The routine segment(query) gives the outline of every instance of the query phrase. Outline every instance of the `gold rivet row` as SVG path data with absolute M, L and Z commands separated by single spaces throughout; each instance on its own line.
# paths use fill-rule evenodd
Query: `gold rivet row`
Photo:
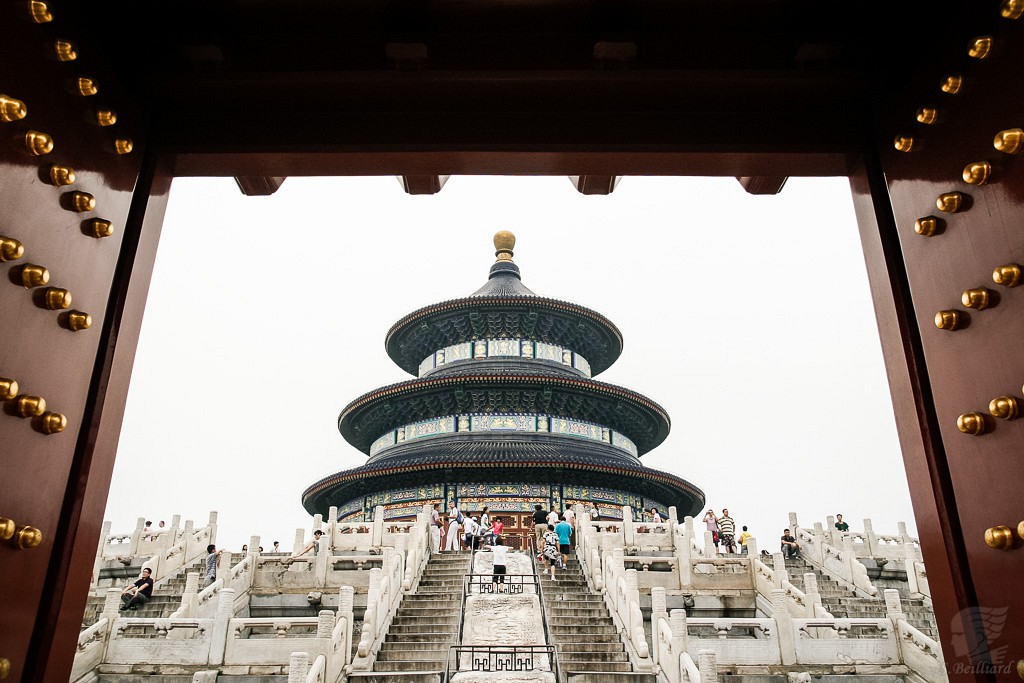
M 16 380 L 0 376 L 0 401 L 8 402 L 12 404 L 14 414 L 19 417 L 31 419 L 33 428 L 41 433 L 49 435 L 62 432 L 67 426 L 67 419 L 63 414 L 47 410 L 47 403 L 44 397 L 20 392 L 21 388 Z
M 995 430 L 997 421 L 1012 421 L 1020 418 L 1021 408 L 1021 401 L 1015 396 L 1010 393 L 993 398 L 988 405 L 988 413 L 995 421 L 990 419 L 981 411 L 970 411 L 958 416 L 956 423 L 960 432 L 973 436 L 980 436 Z M 1020 390 L 1024 393 L 1024 387 Z
M 69 310 L 72 300 L 71 292 L 63 288 L 48 286 L 51 278 L 50 270 L 43 266 L 27 262 L 20 266 L 20 282 L 25 289 L 39 291 L 36 305 L 47 310 L 64 311 L 58 319 L 58 323 L 74 332 L 89 329 L 92 324 L 92 316 L 83 311 Z M 23 257 L 25 252 L 23 244 L 17 239 L 0 235 L 0 263 L 17 260 Z M 111 221 L 95 218 L 89 221 L 94 235 L 98 238 L 109 236 L 113 231 Z M 0 394 L 4 384 L 0 380 Z

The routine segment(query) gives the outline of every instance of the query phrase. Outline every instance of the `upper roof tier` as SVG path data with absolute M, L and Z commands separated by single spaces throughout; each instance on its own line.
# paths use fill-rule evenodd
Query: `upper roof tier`
M 522 283 L 519 268 L 512 260 L 515 237 L 510 231 L 500 231 L 494 237 L 497 261 L 491 267 L 488 281 L 470 296 L 426 306 L 404 317 L 388 331 L 385 342 L 387 353 L 400 368 L 416 376 L 423 360 L 440 349 L 473 340 L 488 339 L 521 339 L 538 341 L 570 349 L 586 359 L 594 376 L 612 365 L 621 353 L 623 342 L 621 332 L 611 321 L 593 310 L 571 303 L 539 296 Z

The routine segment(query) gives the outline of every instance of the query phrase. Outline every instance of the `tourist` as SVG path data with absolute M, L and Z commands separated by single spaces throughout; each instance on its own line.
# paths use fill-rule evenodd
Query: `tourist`
M 786 528 L 781 538 L 781 552 L 786 559 L 799 557 L 799 546 L 797 542 L 797 539 L 790 534 L 790 529 Z
M 842 514 L 837 514 L 836 517 L 837 520 L 834 526 L 838 531 L 843 532 L 849 532 L 849 527 L 848 523 L 844 522 Z
M 735 541 L 735 523 L 729 514 L 728 509 L 723 509 L 722 516 L 717 519 L 717 524 L 719 528 L 719 532 L 720 542 L 726 554 L 731 554 L 736 552 Z
M 558 535 L 559 548 L 561 555 L 561 563 L 563 567 L 566 565 L 570 549 L 570 544 L 572 531 L 572 527 L 567 520 L 564 519 L 554 526 L 555 533 Z
M 555 571 L 560 562 L 559 539 L 554 526 L 549 524 L 547 527 L 543 537 L 543 547 L 542 556 L 544 560 L 548 562 L 552 580 L 556 579 Z
M 489 530 L 491 525 L 490 517 L 488 513 L 489 509 L 486 505 L 481 511 L 480 522 L 481 527 L 485 530 Z
M 454 501 L 453 501 L 449 510 L 449 520 L 455 519 L 460 527 L 464 524 L 464 517 L 461 511 Z M 456 541 L 460 546 L 456 549 L 461 549 L 461 535 Z
M 706 525 L 706 529 L 712 532 L 712 540 L 717 550 L 719 543 L 719 528 L 716 515 L 713 510 L 709 509 L 703 519 Z
M 588 502 L 584 508 L 584 512 L 587 514 L 591 521 L 598 521 L 599 516 L 595 507 L 592 503 Z
M 465 546 L 471 550 L 476 550 L 478 546 L 478 540 L 480 529 L 479 523 L 475 515 L 465 519 L 463 527 Z
M 318 555 L 320 551 L 320 541 L 324 531 L 318 529 L 313 532 L 313 539 L 299 552 L 292 555 L 287 559 L 291 560 L 300 557 L 311 551 L 314 556 Z
M 503 544 L 502 533 L 504 525 L 503 521 L 501 517 L 495 517 L 494 523 L 492 527 L 492 545 Z
M 207 546 L 207 554 L 205 566 L 206 570 L 204 578 L 206 587 L 211 584 L 217 579 L 217 563 L 222 551 L 218 551 L 213 543 Z
M 742 526 L 742 532 L 739 537 L 740 553 L 743 554 L 747 554 L 747 540 L 753 536 L 748 530 L 747 526 Z
M 477 534 L 482 545 L 493 545 L 493 537 L 492 526 L 489 514 L 488 513 L 489 508 L 486 505 L 482 510 L 480 518 L 480 528 Z
M 575 547 L 576 525 L 576 516 L 571 505 L 566 505 L 563 510 L 563 519 L 570 524 L 571 528 L 570 541 L 570 548 Z
M 245 554 L 246 553 L 248 552 L 248 545 L 244 543 L 241 549 L 241 553 Z
M 663 522 L 663 519 L 658 511 L 656 507 L 652 507 L 650 512 L 651 512 L 652 523 L 659 524 Z
M 460 525 L 458 517 L 454 514 L 450 514 L 448 518 L 449 520 L 447 532 L 445 535 L 445 544 L 444 549 L 446 552 L 450 551 L 455 552 L 460 550 L 459 540 L 460 538 Z M 457 512 L 457 509 L 453 504 L 452 509 Z
M 273 543 L 272 552 L 276 554 L 280 553 L 280 545 L 278 541 L 274 541 Z
M 143 532 L 143 540 L 152 540 L 151 530 L 152 522 L 147 520 L 144 527 Z
M 125 588 L 121 595 L 122 604 L 118 610 L 135 610 L 140 606 L 145 604 L 151 598 L 154 582 L 151 576 L 151 570 L 143 567 L 140 579 Z
M 439 552 L 441 545 L 442 522 L 439 511 L 439 503 L 433 503 L 430 515 L 430 526 L 431 548 L 431 552 L 435 553 Z
M 505 576 L 507 572 L 506 565 L 506 560 L 508 548 L 502 544 L 500 537 L 495 539 L 495 543 L 490 549 L 493 555 L 492 592 L 496 592 L 498 583 L 505 584 Z
M 544 539 L 547 529 L 547 519 L 548 513 L 541 504 L 536 504 L 533 517 L 536 551 L 539 555 L 543 552 L 544 546 Z
M 558 524 L 560 517 L 556 511 L 553 509 L 548 512 L 546 519 L 546 523 L 553 526 Z

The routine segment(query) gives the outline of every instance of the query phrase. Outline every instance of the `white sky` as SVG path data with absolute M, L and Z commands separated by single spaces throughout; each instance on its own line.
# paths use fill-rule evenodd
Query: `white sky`
M 269 198 L 243 197 L 232 179 L 178 179 L 174 182 L 141 336 L 106 515 L 115 532 L 130 530 L 140 515 L 157 522 L 176 513 L 202 524 L 211 509 L 220 511 L 218 546 L 237 549 L 254 534 L 289 548 L 296 528 L 311 525 L 299 496 L 315 480 L 366 461 L 336 431 L 339 410 L 365 391 L 408 378 L 383 351 L 384 334 L 395 321 L 420 306 L 470 294 L 483 284 L 493 259 L 492 234 L 506 228 L 518 235 L 515 257 L 525 284 L 538 294 L 593 307 L 616 323 L 626 339 L 621 359 L 597 379 L 636 389 L 667 408 L 673 429 L 664 444 L 642 458 L 644 464 L 683 476 L 703 489 L 713 509 L 729 508 L 734 518 L 772 548 L 793 509 L 804 527 L 840 511 L 856 530 L 870 516 L 878 533 L 896 533 L 896 522 L 913 520 L 847 179 L 791 179 L 780 196 L 748 196 L 733 178 L 625 178 L 608 197 L 578 195 L 565 177 L 453 177 L 436 196 L 407 196 L 393 177 L 370 178 L 291 178 Z

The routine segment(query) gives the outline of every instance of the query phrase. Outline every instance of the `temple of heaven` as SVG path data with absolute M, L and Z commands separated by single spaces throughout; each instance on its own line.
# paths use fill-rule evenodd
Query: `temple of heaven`
M 495 235 L 496 260 L 485 284 L 472 295 L 420 308 L 401 319 L 388 331 L 384 345 L 393 362 L 416 378 L 380 388 L 359 397 L 342 410 L 337 424 L 345 440 L 369 456 L 365 464 L 324 478 L 307 488 L 301 499 L 307 512 L 326 514 L 337 505 L 339 521 L 371 520 L 375 506 L 384 506 L 386 520 L 410 519 L 427 504 L 440 503 L 445 510 L 455 501 L 467 513 L 489 506 L 492 515 L 502 515 L 508 530 L 526 526 L 536 503 L 558 510 L 577 503 L 590 506 L 603 518 L 621 518 L 622 505 L 630 505 L 637 515 L 656 507 L 664 516 L 669 506 L 676 506 L 679 517 L 696 514 L 704 506 L 704 493 L 681 477 L 642 466 L 639 457 L 665 441 L 671 425 L 663 407 L 639 393 L 592 379 L 612 365 L 623 350 L 619 329 L 601 314 L 576 304 L 538 296 L 522 283 L 519 268 L 513 261 L 514 236 L 505 230 Z

